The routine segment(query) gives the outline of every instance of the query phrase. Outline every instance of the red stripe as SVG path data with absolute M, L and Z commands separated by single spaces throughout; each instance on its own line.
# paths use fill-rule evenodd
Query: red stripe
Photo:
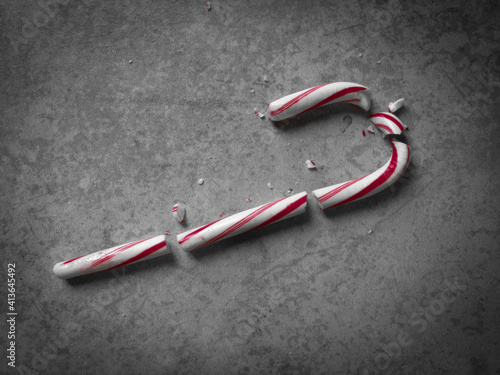
M 271 111 L 271 116 L 275 116 L 282 113 L 283 112 L 288 109 L 295 104 L 308 95 L 322 87 L 323 87 L 330 84 L 324 84 L 312 88 L 299 95 L 283 105 L 279 108 L 273 111 Z
M 219 220 L 213 222 L 199 228 L 188 234 L 184 237 L 182 239 L 178 240 L 178 243 L 181 244 L 188 240 L 189 239 L 193 236 L 219 221 L 223 219 L 219 219 Z
M 366 88 L 362 87 L 350 87 L 345 89 L 344 89 L 332 95 L 321 101 L 315 105 L 301 112 L 300 114 L 305 112 L 316 108 L 326 104 L 343 96 L 353 93 L 366 90 Z
M 376 117 L 382 117 L 390 120 L 396 124 L 400 129 L 402 131 L 404 131 L 404 126 L 393 116 L 382 113 L 379 113 L 369 116 L 369 118 Z
M 211 244 L 225 237 L 236 230 L 240 228 L 247 223 L 268 209 L 286 198 L 282 198 L 282 199 L 269 203 L 265 205 L 253 212 L 248 215 L 221 233 L 217 236 L 206 242 L 203 246 Z
M 172 212 L 176 212 L 178 209 L 178 208 L 176 205 L 174 208 L 173 206 Z
M 384 183 L 391 177 L 395 170 L 397 166 L 397 157 L 398 159 L 397 149 L 392 142 L 393 151 L 390 163 L 387 169 L 372 183 L 364 189 L 345 200 L 330 207 L 335 207 L 344 204 L 349 203 L 363 197 L 364 195 L 368 194 L 377 188 Z
M 137 261 L 161 249 L 166 246 L 166 241 L 163 241 L 147 249 L 135 256 L 117 265 L 110 268 L 108 269 L 111 269 L 123 266 Z
M 77 257 L 73 259 L 66 261 L 63 263 L 61 264 L 67 264 L 72 262 L 85 256 L 86 255 L 82 255 L 82 256 Z
M 339 193 L 346 188 L 366 177 L 367 176 L 363 176 L 363 177 L 350 181 L 347 182 L 340 186 L 325 194 L 319 198 L 320 202 L 322 203 Z
M 376 127 L 385 129 L 386 130 L 391 134 L 394 134 L 391 128 L 383 124 L 375 124 Z
M 307 202 L 307 195 L 305 195 L 305 196 L 294 202 L 288 205 L 285 209 L 281 211 L 271 218 L 254 228 L 252 229 L 256 229 L 270 224 L 281 219 L 297 209 Z
M 101 264 L 111 259 L 117 255 L 130 248 L 145 241 L 149 240 L 149 238 L 147 239 L 141 240 L 136 242 L 123 245 L 102 256 L 102 257 L 92 262 L 89 268 L 91 268 Z

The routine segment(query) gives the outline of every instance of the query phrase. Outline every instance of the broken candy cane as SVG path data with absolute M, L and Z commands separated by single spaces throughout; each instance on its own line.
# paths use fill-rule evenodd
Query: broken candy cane
M 179 204 L 175 204 L 172 209 L 172 215 L 176 218 L 178 222 L 184 222 L 185 214 L 186 212 L 185 207 L 183 204 L 177 203 Z
M 369 110 L 371 103 L 371 91 L 366 87 L 355 83 L 345 82 L 336 82 L 334 83 L 324 84 L 291 94 L 271 102 L 268 107 L 267 114 L 268 118 L 272 121 L 280 121 L 300 114 L 315 108 L 334 103 L 350 103 L 358 106 L 366 111 Z
M 345 204 L 371 196 L 385 189 L 394 183 L 399 179 L 406 169 L 410 160 L 410 147 L 407 145 L 394 139 L 390 139 L 392 146 L 392 155 L 389 161 L 382 167 L 376 171 L 363 177 L 353 180 L 328 187 L 315 190 L 312 193 L 318 200 L 319 205 L 321 209 L 329 208 Z
M 185 251 L 191 251 L 211 244 L 216 242 L 257 228 L 304 213 L 307 203 L 307 192 L 300 193 L 241 212 L 206 225 L 181 233 L 177 235 L 177 241 Z
M 388 107 L 389 112 L 392 113 L 396 112 L 398 109 L 402 108 L 405 104 L 406 99 L 404 98 L 400 98 L 402 99 L 399 99 L 395 102 L 391 102 Z
M 125 244 L 62 262 L 57 263 L 53 269 L 54 274 L 61 279 L 65 279 L 115 268 L 127 265 L 133 263 L 152 259 L 169 253 L 164 234 L 151 238 Z
M 384 135 L 399 135 L 405 130 L 409 128 L 403 124 L 399 118 L 394 115 L 390 113 L 384 112 L 380 113 L 373 114 L 369 116 L 371 122 L 384 133 Z

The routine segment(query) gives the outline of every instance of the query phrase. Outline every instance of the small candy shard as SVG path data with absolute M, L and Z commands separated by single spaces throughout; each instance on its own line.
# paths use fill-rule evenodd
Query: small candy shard
M 255 106 L 254 111 L 254 113 L 260 117 L 262 119 L 266 118 L 265 117 L 265 115 L 263 113 L 259 112 L 257 108 Z
M 269 82 L 269 79 L 267 75 L 263 75 L 265 76 L 263 78 L 265 82 Z
M 251 89 L 250 92 L 250 93 L 254 93 L 255 91 L 255 89 Z
M 129 60 L 129 64 L 132 64 L 133 62 L 133 60 Z
M 389 112 L 392 113 L 396 112 L 398 109 L 402 108 L 405 104 L 406 99 L 405 98 L 401 98 L 394 102 L 391 102 L 388 107 Z
M 367 131 L 373 134 L 375 132 L 375 128 L 374 128 L 373 124 L 370 124 L 367 129 Z
M 199 184 L 197 185 L 203 185 L 204 183 L 204 179 L 202 178 L 200 178 L 197 183 Z
M 185 207 L 183 204 L 177 203 L 179 204 L 175 204 L 172 209 L 172 215 L 176 218 L 178 222 L 184 222 L 185 215 L 186 209 L 185 211 Z
M 273 190 L 273 186 L 272 185 L 269 181 L 267 184 L 267 185 L 270 190 Z
M 305 162 L 308 169 L 316 169 L 317 167 L 315 163 L 311 160 L 306 160 L 306 162 Z
M 206 2 L 207 11 L 211 11 L 211 3 L 210 2 Z
M 366 134 L 364 130 L 362 132 L 364 138 L 366 135 Z
M 372 234 L 373 232 L 374 231 L 370 229 L 368 232 L 368 234 Z

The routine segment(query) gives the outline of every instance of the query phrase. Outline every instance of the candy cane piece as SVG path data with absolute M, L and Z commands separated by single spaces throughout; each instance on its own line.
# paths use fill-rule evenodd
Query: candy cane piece
M 374 172 L 363 177 L 353 180 L 328 187 L 315 190 L 312 193 L 318 200 L 319 205 L 321 209 L 329 208 L 353 202 L 373 195 L 385 189 L 394 183 L 399 179 L 406 169 L 410 160 L 410 147 L 407 145 L 394 139 L 390 139 L 392 146 L 392 155 L 389 161 L 385 165 Z
M 289 197 L 283 198 L 221 219 L 206 225 L 178 234 L 177 237 L 178 242 L 185 251 L 191 251 L 211 244 L 224 239 L 235 236 L 248 231 L 304 213 L 307 203 L 307 193 L 303 192 Z
M 300 114 L 310 110 L 316 108 L 333 103 L 350 103 L 358 106 L 366 111 L 369 110 L 371 103 L 371 91 L 366 87 L 355 83 L 345 82 L 336 82 L 334 83 L 324 84 L 294 93 L 273 101 L 268 105 L 267 116 L 272 121 L 280 121 Z
M 369 116 L 371 122 L 385 134 L 383 135 L 399 135 L 405 130 L 409 128 L 403 124 L 399 118 L 392 114 L 387 112 L 381 112 L 379 113 L 373 114 Z
M 404 106 L 405 104 L 406 99 L 404 98 L 400 98 L 402 99 L 399 99 L 395 102 L 391 102 L 388 107 L 388 111 L 391 113 L 393 113 L 395 112 Z
M 186 210 L 184 205 L 180 203 L 176 204 L 175 204 L 172 209 L 172 214 L 175 219 L 179 222 L 181 223 L 184 222 L 184 221 Z
M 138 262 L 155 258 L 169 253 L 164 234 L 151 238 L 125 244 L 62 262 L 57 263 L 53 268 L 54 274 L 61 279 L 65 279 L 115 268 Z

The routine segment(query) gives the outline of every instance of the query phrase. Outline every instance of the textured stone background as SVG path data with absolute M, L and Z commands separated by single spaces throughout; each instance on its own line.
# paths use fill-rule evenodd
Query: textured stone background
M 56 1 L 8 0 L 1 2 L 0 115 L 0 233 L 2 285 L 1 374 L 307 374 L 500 374 L 499 182 L 500 7 L 497 1 L 436 1 L 426 5 L 394 1 L 214 1 L 209 13 L 203 1 L 109 0 Z M 361 135 L 369 123 L 366 113 L 347 105 L 324 107 L 279 127 L 257 117 L 252 110 L 286 94 L 331 81 L 350 81 L 369 86 L 374 92 L 372 111 L 383 110 L 389 102 L 406 96 L 408 106 L 397 114 L 411 128 L 406 137 L 414 156 L 405 177 L 392 188 L 364 201 L 322 213 L 311 196 L 306 214 L 188 254 L 177 248 L 175 234 L 230 214 L 280 198 L 289 189 L 308 191 L 363 175 L 386 163 L 390 148 L 380 135 Z M 52 273 L 52 266 L 60 261 L 168 231 L 171 256 L 69 281 L 58 280 Z M 16 262 L 17 311 L 16 370 L 7 367 L 7 263 Z M 171 206 L 179 201 L 188 205 L 187 225 L 180 226 L 170 215 Z M 310 157 L 320 165 L 319 171 L 307 171 L 303 162 Z M 344 116 L 353 117 L 349 127 Z

